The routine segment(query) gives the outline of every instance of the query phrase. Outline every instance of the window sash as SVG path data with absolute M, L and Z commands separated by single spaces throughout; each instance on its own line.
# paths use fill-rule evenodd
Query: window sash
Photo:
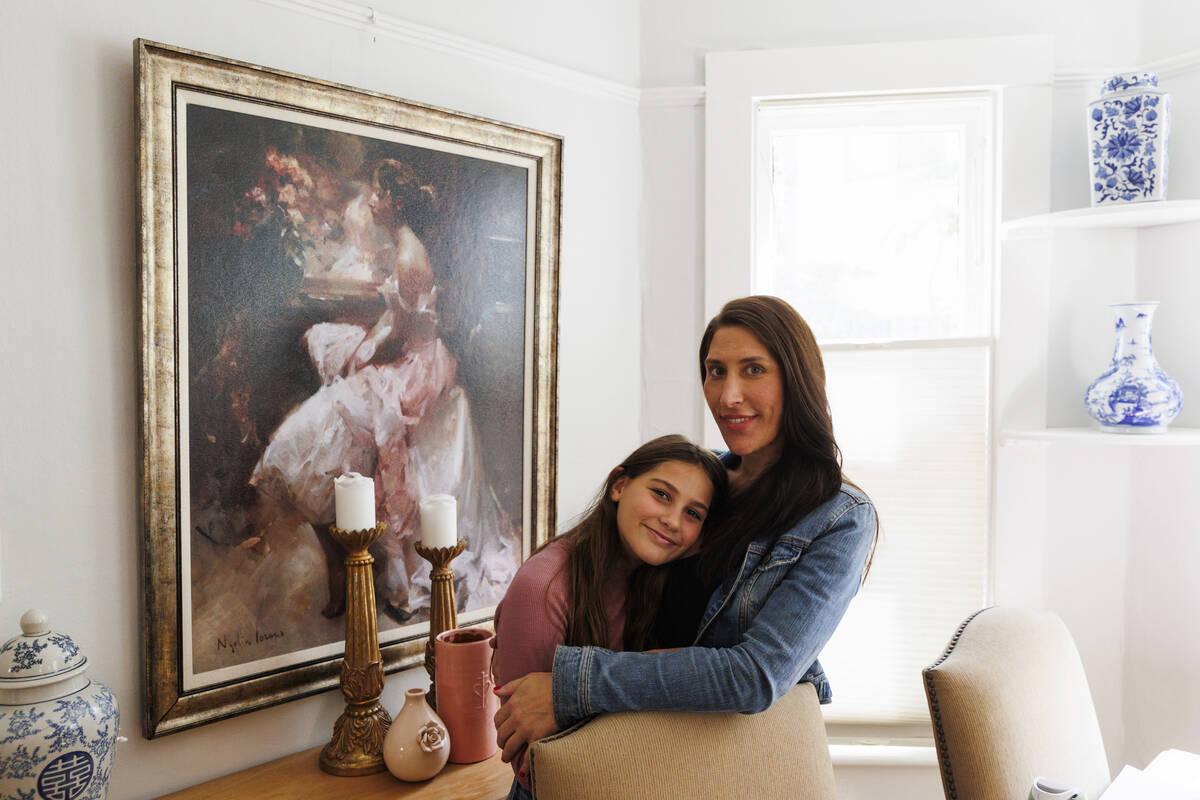
M 945 335 L 901 336 L 882 337 L 866 334 L 835 336 L 816 327 L 823 344 L 833 341 L 856 342 L 908 338 L 956 338 L 991 334 L 993 326 L 991 296 L 994 279 L 991 268 L 995 246 L 995 136 L 997 94 L 982 90 L 879 94 L 761 101 L 755 102 L 751 216 L 753 228 L 750 280 L 754 292 L 785 295 L 777 287 L 774 275 L 775 224 L 775 144 L 777 137 L 812 131 L 858 131 L 914 133 L 955 130 L 961 134 L 959 212 L 956 218 L 958 276 L 961 304 L 968 308 Z M 937 329 L 939 320 L 927 322 Z
M 881 536 L 870 576 L 820 658 L 832 681 L 836 702 L 825 710 L 827 721 L 845 723 L 919 724 L 928 717 L 919 673 L 935 659 L 960 621 L 986 603 L 991 499 L 990 378 L 995 344 L 987 339 L 972 343 L 825 349 L 827 381 L 837 440 L 843 449 L 845 474 L 871 495 L 880 515 Z

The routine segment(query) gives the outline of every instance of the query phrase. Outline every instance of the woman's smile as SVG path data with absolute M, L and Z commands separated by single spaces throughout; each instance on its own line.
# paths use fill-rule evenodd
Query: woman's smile
M 724 415 L 720 417 L 720 421 L 731 431 L 740 431 L 745 429 L 753 422 L 758 419 L 757 415 L 748 415 L 740 414 L 738 415 Z

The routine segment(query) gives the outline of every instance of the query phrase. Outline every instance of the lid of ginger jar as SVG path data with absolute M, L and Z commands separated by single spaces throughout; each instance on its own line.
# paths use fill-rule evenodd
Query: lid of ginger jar
M 22 634 L 11 638 L 0 647 L 0 689 L 20 689 L 56 683 L 83 672 L 87 660 L 73 640 L 65 634 L 51 630 L 48 615 L 35 609 L 27 612 L 20 618 Z

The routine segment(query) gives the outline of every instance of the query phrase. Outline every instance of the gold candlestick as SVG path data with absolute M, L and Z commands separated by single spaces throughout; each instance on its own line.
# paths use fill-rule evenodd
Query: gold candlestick
M 319 763 L 323 771 L 340 776 L 359 776 L 383 771 L 386 767 L 382 755 L 383 739 L 391 724 L 391 718 L 380 702 L 384 681 L 382 658 L 378 643 L 378 625 L 373 584 L 372 556 L 366 550 L 386 531 L 386 524 L 381 522 L 372 529 L 347 531 L 331 525 L 329 529 L 332 536 L 348 553 L 346 560 L 346 630 L 345 653 L 340 676 L 342 693 L 346 701 L 346 709 L 335 723 L 331 740 L 321 752 Z
M 419 543 L 415 544 L 416 552 L 431 563 L 430 632 L 425 651 L 425 666 L 431 682 L 427 699 L 436 710 L 435 659 L 434 639 L 438 634 L 457 627 L 457 618 L 455 594 L 453 579 L 455 575 L 449 563 L 465 550 L 466 542 L 460 538 L 455 545 L 450 547 L 434 548 L 427 547 Z

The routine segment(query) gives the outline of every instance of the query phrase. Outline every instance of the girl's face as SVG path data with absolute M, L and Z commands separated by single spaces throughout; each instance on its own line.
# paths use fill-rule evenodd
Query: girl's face
M 742 326 L 733 325 L 717 329 L 713 335 L 705 361 L 704 396 L 724 440 L 734 454 L 744 457 L 756 453 L 769 456 L 773 450 L 782 450 L 781 426 L 784 408 L 784 388 L 781 368 L 764 344 L 748 329 Z
M 678 461 L 668 461 L 634 478 L 622 476 L 615 481 L 610 491 L 610 497 L 617 505 L 617 525 L 625 554 L 636 561 L 652 565 L 661 565 L 686 555 L 697 542 L 712 496 L 713 487 L 703 469 L 696 465 Z

